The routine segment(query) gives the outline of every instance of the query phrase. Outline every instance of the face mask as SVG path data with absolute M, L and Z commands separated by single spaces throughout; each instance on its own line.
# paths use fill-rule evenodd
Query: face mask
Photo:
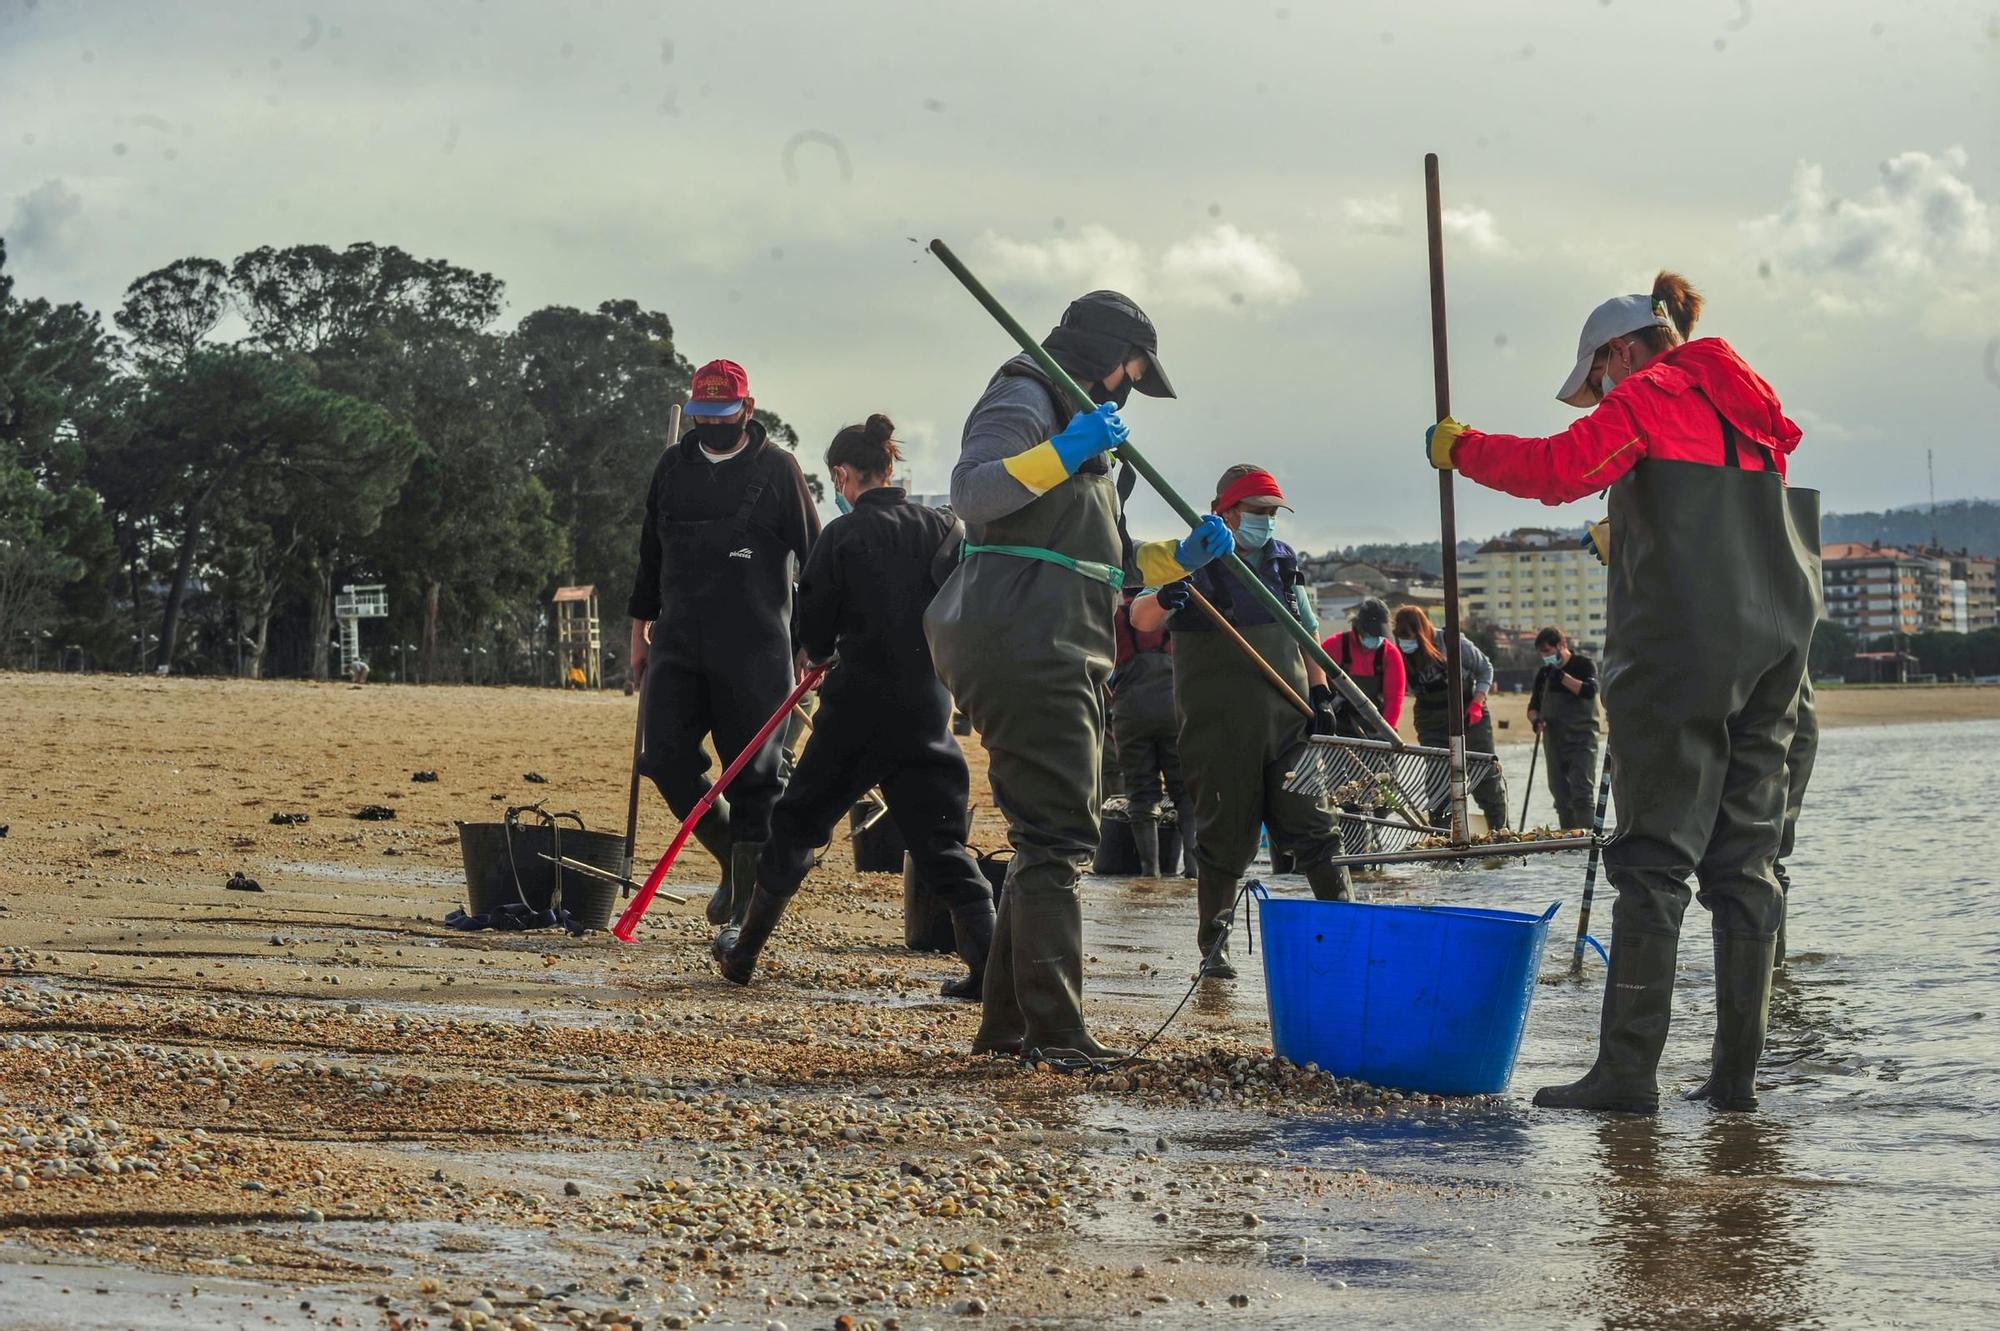
M 1369 651 L 1379 650 L 1383 646 L 1384 638 L 1380 636 L 1362 635 L 1359 640 L 1364 650 Z
M 1114 390 L 1106 389 L 1100 381 L 1092 382 L 1089 391 L 1092 400 L 1100 404 L 1110 402 L 1120 411 L 1124 408 L 1131 392 L 1131 382 L 1127 380 Z
M 1554 667 L 1560 665 L 1560 656 L 1552 654 L 1545 654 L 1540 658 L 1545 666 Z
M 694 428 L 698 442 L 712 452 L 720 453 L 734 450 L 745 428 L 741 422 L 700 422 Z
M 836 490 L 834 497 L 834 503 L 839 514 L 846 515 L 853 511 L 852 505 L 844 495 Z
M 1237 541 L 1248 549 L 1260 549 L 1272 538 L 1275 528 L 1275 516 L 1266 514 L 1245 514 L 1240 517 L 1236 533 Z
M 1405 654 L 1413 654 L 1418 650 L 1420 645 L 1417 640 L 1398 638 L 1397 644 L 1400 651 Z

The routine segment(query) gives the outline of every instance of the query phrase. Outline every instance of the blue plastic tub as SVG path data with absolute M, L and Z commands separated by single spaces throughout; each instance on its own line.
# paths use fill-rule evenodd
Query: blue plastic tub
M 1269 897 L 1258 888 L 1258 907 L 1274 1049 L 1297 1065 L 1312 1063 L 1329 1072 L 1389 1088 L 1444 1094 L 1500 1093 L 1509 1082 L 1532 1001 L 1547 930 L 1560 901 L 1538 917 L 1518 912 L 1435 906 L 1380 905 Z

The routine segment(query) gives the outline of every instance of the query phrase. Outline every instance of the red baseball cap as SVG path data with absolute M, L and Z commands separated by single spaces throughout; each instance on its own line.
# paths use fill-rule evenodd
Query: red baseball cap
M 749 394 L 747 375 L 741 366 L 730 360 L 718 359 L 704 365 L 693 374 L 691 397 L 684 409 L 686 415 L 696 417 L 727 417 L 739 411 Z
M 1212 511 L 1221 513 L 1238 504 L 1253 499 L 1267 500 L 1280 507 L 1290 508 L 1275 478 L 1269 471 L 1247 464 L 1237 464 L 1224 472 L 1218 482 L 1216 496 L 1212 504 Z

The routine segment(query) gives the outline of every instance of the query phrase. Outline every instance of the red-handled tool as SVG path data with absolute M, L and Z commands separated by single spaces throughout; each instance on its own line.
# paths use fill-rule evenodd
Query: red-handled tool
M 638 924 L 649 907 L 666 875 L 697 825 L 735 777 L 761 750 L 803 696 L 819 683 L 836 661 L 829 661 L 808 667 L 793 690 L 721 776 L 701 798 L 683 821 L 674 839 L 611 931 L 622 942 L 632 942 Z

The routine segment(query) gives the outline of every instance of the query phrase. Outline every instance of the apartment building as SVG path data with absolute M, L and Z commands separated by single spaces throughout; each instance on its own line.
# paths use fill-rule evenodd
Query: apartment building
M 1941 624 L 1944 611 L 1940 603 L 1938 560 L 1892 548 L 1851 541 L 1822 546 L 1822 579 L 1828 619 L 1848 630 L 1863 646 L 1878 638 L 1896 633 L 1915 634 Z
M 1509 633 L 1531 633 L 1546 625 L 1560 626 L 1583 653 L 1594 655 L 1603 652 L 1608 578 L 1606 568 L 1581 544 L 1583 532 L 1524 527 L 1481 546 L 1476 554 L 1460 562 L 1460 591 L 1469 618 Z

